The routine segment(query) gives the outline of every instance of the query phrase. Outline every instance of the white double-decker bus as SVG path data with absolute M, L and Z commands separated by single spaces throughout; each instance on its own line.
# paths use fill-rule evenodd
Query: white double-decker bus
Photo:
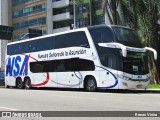
M 140 39 L 134 30 L 132 29 L 120 26 L 112 26 L 103 25 L 99 26 L 95 26 L 77 29 L 60 33 L 49 35 L 39 37 L 21 41 L 10 43 L 7 45 L 6 60 L 5 87 L 14 86 L 21 89 L 22 88 L 28 89 L 32 87 L 46 87 L 69 88 L 84 88 L 88 91 L 94 91 L 97 89 L 134 89 L 139 88 L 146 89 L 150 81 L 149 71 L 147 57 L 147 50 L 152 51 L 155 59 L 157 59 L 157 53 L 154 49 L 147 47 L 143 47 L 141 43 Z

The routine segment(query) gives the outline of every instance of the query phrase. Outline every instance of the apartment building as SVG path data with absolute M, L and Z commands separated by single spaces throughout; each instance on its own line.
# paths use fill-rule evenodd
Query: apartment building
M 17 40 L 23 36 L 27 33 L 28 33 L 28 28 L 32 28 L 39 29 L 43 31 L 43 34 L 50 34 L 65 31 L 70 30 L 74 27 L 78 28 L 87 26 L 92 25 L 104 24 L 105 23 L 110 24 L 110 23 L 109 19 L 105 18 L 104 12 L 102 8 L 102 0 L 11 0 L 12 12 L 11 11 L 12 21 L 12 25 L 15 29 L 14 30 L 14 35 L 12 39 Z
M 46 0 L 11 0 L 12 12 L 11 10 L 12 26 L 14 27 L 14 31 L 13 38 L 14 40 L 18 40 L 23 37 L 27 32 L 28 34 L 28 28 L 31 28 L 38 29 L 42 30 L 45 35 L 47 27 L 46 23 L 47 15 L 46 17 L 47 12 L 46 7 Z

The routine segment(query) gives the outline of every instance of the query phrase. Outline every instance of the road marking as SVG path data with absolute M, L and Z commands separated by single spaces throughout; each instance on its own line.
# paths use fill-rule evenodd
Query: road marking
M 9 110 L 16 111 L 18 110 L 16 109 L 5 107 L 1 107 L 0 105 L 0 108 Z
M 80 97 L 68 96 L 55 95 L 49 95 L 55 97 L 60 97 L 71 98 L 84 99 L 95 99 L 97 98 L 84 97 Z

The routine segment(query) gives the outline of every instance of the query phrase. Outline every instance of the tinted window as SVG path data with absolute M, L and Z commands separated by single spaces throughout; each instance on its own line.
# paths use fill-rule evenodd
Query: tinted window
M 30 64 L 30 71 L 34 73 L 47 72 L 61 72 L 76 71 L 91 71 L 95 70 L 95 66 L 93 61 L 82 59 L 76 58 L 72 58 L 74 59 L 70 59 L 56 60 L 48 61 L 32 62 Z
M 55 72 L 56 68 L 55 64 L 56 66 L 56 61 L 40 61 L 38 62 L 30 62 L 30 71 L 34 73 L 48 72 Z
M 79 65 L 78 61 L 79 63 L 79 58 L 72 58 L 71 61 L 72 65 L 71 63 L 71 71 L 79 71 Z
M 89 28 L 90 33 L 95 44 L 96 43 L 106 43 L 114 41 L 113 40 L 113 34 L 111 29 L 107 27 L 100 27 L 98 28 Z
M 121 64 L 120 60 L 121 61 L 120 49 L 111 48 L 101 47 L 97 45 L 99 44 L 96 45 L 97 51 L 98 53 L 100 58 L 101 64 L 107 67 L 110 67 L 111 68 L 120 70 L 122 68 L 120 62 Z M 112 63 L 113 60 L 113 65 Z
M 87 37 L 85 33 L 86 32 L 80 31 L 82 32 L 74 32 L 61 35 L 59 35 L 55 36 L 55 47 L 56 49 L 60 48 L 73 47 L 78 47 L 76 46 L 85 47 L 89 47 L 89 45 Z
M 112 27 L 116 37 L 116 41 L 119 43 L 124 44 L 126 46 L 134 47 L 143 48 L 143 46 L 141 42 L 140 38 L 136 32 L 134 30 L 126 28 L 120 27 Z
M 82 71 L 90 71 L 95 70 L 95 66 L 93 61 L 83 59 L 79 59 L 78 66 L 79 64 L 79 70 Z
M 44 62 L 37 62 L 35 63 L 30 63 L 30 68 L 31 72 L 35 73 L 44 72 Z
M 8 45 L 7 48 L 7 54 L 10 55 L 18 54 L 27 53 L 40 51 L 54 49 L 54 37 L 46 37 L 48 38 L 43 38 L 31 41 L 24 42 L 11 45 Z
M 26 53 L 41 51 L 46 50 L 50 50 L 56 48 L 56 49 L 60 48 L 73 47 L 78 47 L 76 46 L 83 47 L 89 47 L 89 45 L 87 37 L 85 33 L 86 32 L 72 32 L 74 33 L 69 33 L 61 35 L 54 36 L 50 37 L 43 38 L 31 41 L 23 42 L 24 43 L 19 43 L 11 45 L 8 45 L 7 48 L 7 54 L 10 55 Z
M 68 72 L 66 71 L 71 71 L 71 66 L 70 59 L 67 59 L 63 60 L 57 60 L 56 63 L 56 71 L 59 72 L 66 72 L 64 71 Z
M 140 53 L 129 51 L 127 53 L 127 57 L 123 57 L 122 62 L 123 67 L 123 71 L 131 74 L 144 75 L 149 73 L 148 62 L 147 56 L 146 53 Z
M 110 68 L 114 69 L 118 68 L 116 66 L 116 57 L 113 55 L 105 55 L 100 57 L 102 65 L 103 65 Z

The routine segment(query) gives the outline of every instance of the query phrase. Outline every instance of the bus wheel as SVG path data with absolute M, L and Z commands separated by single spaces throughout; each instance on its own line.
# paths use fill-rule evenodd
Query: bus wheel
M 16 81 L 16 88 L 21 89 L 23 88 L 23 83 L 21 78 L 18 78 Z
M 90 92 L 96 91 L 97 87 L 96 81 L 94 77 L 89 77 L 86 82 L 85 85 L 85 89 Z
M 9 88 L 9 86 L 5 84 L 5 88 Z
M 30 89 L 32 87 L 30 78 L 26 78 L 24 82 L 24 85 L 25 89 Z

